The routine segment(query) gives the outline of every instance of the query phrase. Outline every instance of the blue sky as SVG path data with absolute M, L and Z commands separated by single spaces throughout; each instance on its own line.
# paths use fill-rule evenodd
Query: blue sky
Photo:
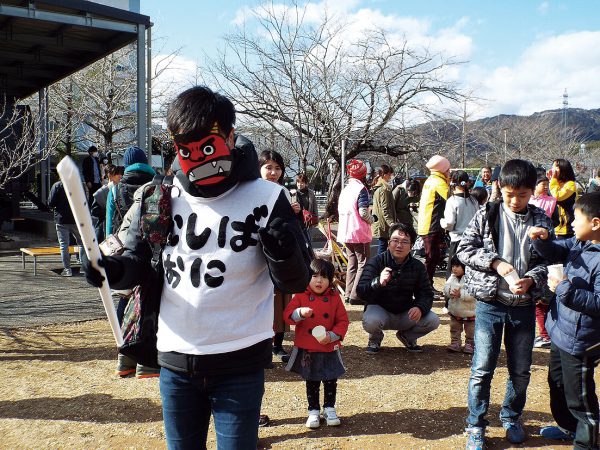
M 600 108 L 600 91 L 598 84 L 600 71 L 600 0 L 545 1 L 537 0 L 470 1 L 432 0 L 411 1 L 397 0 L 323 0 L 309 2 L 315 11 L 326 6 L 351 19 L 384 23 L 397 32 L 406 32 L 410 40 L 430 39 L 447 54 L 468 62 L 453 76 L 464 88 L 487 100 L 473 107 L 472 116 L 480 117 L 498 114 L 530 114 L 536 111 L 561 107 L 563 90 L 568 88 L 570 107 Z M 212 53 L 212 49 L 217 47 L 223 34 L 235 26 L 239 12 L 260 5 L 259 1 L 230 0 L 215 2 L 180 0 L 168 2 L 161 0 L 141 0 L 141 13 L 149 15 L 154 23 L 153 36 L 162 38 L 153 51 L 158 55 L 182 48 L 170 74 L 180 81 L 191 79 L 194 66 L 203 61 L 202 50 Z

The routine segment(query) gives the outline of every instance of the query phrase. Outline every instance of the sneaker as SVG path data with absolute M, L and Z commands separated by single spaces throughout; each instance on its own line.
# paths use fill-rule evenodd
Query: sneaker
M 365 305 L 365 303 L 364 301 L 360 299 L 356 299 L 350 298 L 349 303 L 351 305 Z
M 369 354 L 375 354 L 379 352 L 380 348 L 380 344 L 372 341 L 369 341 L 367 346 L 366 348 L 366 352 Z
M 454 342 L 452 343 L 446 347 L 448 351 L 453 352 L 461 352 L 462 350 L 460 343 L 456 342 Z
M 550 339 L 545 338 L 541 336 L 539 336 L 535 338 L 534 343 L 534 348 L 550 348 L 551 344 L 551 343 Z
M 521 423 L 517 421 L 513 422 L 503 422 L 503 427 L 506 432 L 506 438 L 510 443 L 514 444 L 518 444 L 523 443 L 526 439 L 526 434 Z
M 70 269 L 66 269 L 66 268 L 61 272 L 61 276 L 64 277 L 72 277 L 72 270 Z
M 136 361 L 122 354 L 118 355 L 117 367 L 115 371 L 115 374 L 121 377 L 126 377 L 135 373 L 136 371 Z
M 417 345 L 416 341 L 411 341 L 406 338 L 399 330 L 396 334 L 397 337 L 400 341 L 406 348 L 409 352 L 416 353 L 420 353 L 423 351 L 421 346 Z
M 540 435 L 546 439 L 557 440 L 572 441 L 574 438 L 574 434 L 557 426 L 547 426 L 540 429 Z
M 463 349 L 463 353 L 467 354 L 471 354 L 471 356 L 474 352 L 474 348 L 473 344 L 467 343 L 466 343 Z
M 268 427 L 270 424 L 270 419 L 268 415 L 261 414 L 259 417 L 258 427 Z
M 466 450 L 483 450 L 485 447 L 485 429 L 478 427 L 469 427 L 465 429 L 468 437 L 466 444 Z
M 273 351 L 273 355 L 277 357 L 281 362 L 287 363 L 289 360 L 289 354 L 282 348 L 274 348 Z
M 341 422 L 339 418 L 336 413 L 335 407 L 324 407 L 323 410 L 323 418 L 325 419 L 328 426 L 339 426 Z
M 318 410 L 309 410 L 309 413 L 308 418 L 305 425 L 307 428 L 315 429 L 319 427 L 320 425 L 320 411 Z
M 146 366 L 138 364 L 136 368 L 136 378 L 139 379 L 152 378 L 159 377 L 160 375 L 160 369 Z

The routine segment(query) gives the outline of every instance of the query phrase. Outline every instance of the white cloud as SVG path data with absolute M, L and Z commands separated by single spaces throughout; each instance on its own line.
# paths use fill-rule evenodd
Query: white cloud
M 201 81 L 196 79 L 197 75 L 197 63 L 193 60 L 180 55 L 164 54 L 158 54 L 152 56 L 152 73 L 157 75 L 153 80 L 153 84 L 152 88 L 153 94 L 153 99 L 152 106 L 154 110 L 158 110 L 183 90 Z
M 488 71 L 474 65 L 466 71 L 470 85 L 476 87 L 478 95 L 487 99 L 491 102 L 482 114 L 487 116 L 504 113 L 513 113 L 527 115 L 537 111 L 561 108 L 563 89 L 568 88 L 570 107 L 597 108 L 600 104 L 600 91 L 596 88 L 598 76 L 600 72 L 600 32 L 582 31 L 545 38 L 534 43 L 526 49 L 514 65 L 504 65 Z

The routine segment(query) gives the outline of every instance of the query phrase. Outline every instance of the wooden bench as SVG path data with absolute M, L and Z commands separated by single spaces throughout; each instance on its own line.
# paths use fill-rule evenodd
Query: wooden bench
M 22 255 L 22 268 L 25 269 L 25 254 L 29 255 L 33 257 L 33 271 L 35 277 L 37 274 L 36 268 L 37 264 L 37 258 L 41 256 L 45 256 L 60 255 L 60 247 L 38 247 L 36 248 L 20 248 Z M 69 254 L 79 253 L 79 246 L 69 246 Z

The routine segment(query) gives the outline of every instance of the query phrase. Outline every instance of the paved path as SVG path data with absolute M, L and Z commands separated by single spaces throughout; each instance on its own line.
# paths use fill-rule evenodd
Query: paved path
M 83 276 L 75 275 L 69 279 L 61 277 L 62 264 L 59 256 L 39 258 L 37 266 L 37 276 L 33 276 L 33 260 L 30 256 L 23 270 L 20 256 L 0 256 L 0 328 L 26 327 L 58 323 L 81 321 L 106 317 L 101 299 L 97 289 L 88 285 Z M 74 272 L 79 273 L 78 266 L 74 265 Z
M 53 241 L 26 233 L 13 232 L 8 234 L 15 240 L 0 247 L 0 329 L 37 326 L 105 318 L 104 308 L 97 289 L 87 284 L 84 277 L 79 274 L 79 266 L 74 264 L 74 276 L 70 278 L 61 277 L 62 264 L 58 255 L 38 258 L 37 269 L 37 276 L 33 276 L 33 257 L 27 257 L 25 270 L 22 267 L 19 247 L 58 245 Z M 324 243 L 324 236 L 314 230 L 315 248 L 321 248 Z M 377 242 L 373 240 L 370 254 L 375 255 L 377 251 Z

